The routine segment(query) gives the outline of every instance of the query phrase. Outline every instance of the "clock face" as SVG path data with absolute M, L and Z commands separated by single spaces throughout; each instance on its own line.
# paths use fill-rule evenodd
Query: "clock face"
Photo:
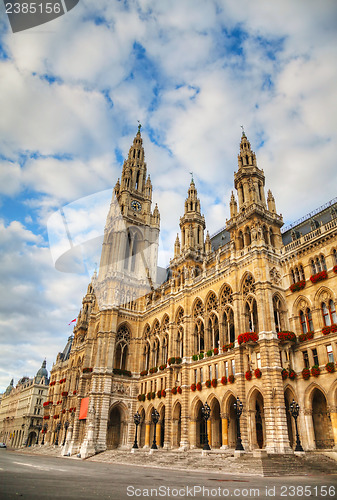
M 140 212 L 142 207 L 140 202 L 135 200 L 134 199 L 131 203 L 131 208 L 135 211 Z

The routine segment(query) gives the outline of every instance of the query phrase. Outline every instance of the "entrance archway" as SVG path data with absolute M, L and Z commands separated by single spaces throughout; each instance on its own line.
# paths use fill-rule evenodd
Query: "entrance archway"
M 250 420 L 248 429 L 250 433 L 251 445 L 253 449 L 259 448 L 260 449 L 264 448 L 265 444 L 265 430 L 264 407 L 264 402 L 262 394 L 256 388 L 251 394 L 248 407 L 249 411 Z
M 315 388 L 312 394 L 312 415 L 315 438 L 315 444 L 317 449 L 333 448 L 334 444 L 331 421 L 327 409 L 327 402 L 325 396 L 319 388 Z
M 162 447 L 164 446 L 165 432 L 165 407 L 164 404 L 161 408 L 159 413 L 160 415 L 159 423 L 160 427 L 160 438 L 158 443 L 158 446 Z
M 112 449 L 116 448 L 120 445 L 122 441 L 121 430 L 121 413 L 119 408 L 116 406 L 111 409 L 108 422 L 107 429 L 107 449 Z
M 215 396 L 210 402 L 211 414 L 210 418 L 211 424 L 211 436 L 209 436 L 209 441 L 212 448 L 220 448 L 222 444 L 222 424 L 220 412 L 220 404 Z
M 28 439 L 27 446 L 31 446 L 35 444 L 36 442 L 37 437 L 35 432 L 33 431 L 29 433 Z
M 139 412 L 141 418 L 138 433 L 138 444 L 139 448 L 140 448 L 144 447 L 145 443 L 145 433 L 146 429 L 145 420 L 145 411 L 143 407 Z
M 196 407 L 197 420 L 196 421 L 196 445 L 197 447 L 202 448 L 205 443 L 206 437 L 206 427 L 204 419 L 203 419 L 201 410 L 203 405 L 201 401 L 199 400 Z
M 291 416 L 290 409 L 290 405 L 293 400 L 295 397 L 291 390 L 288 387 L 284 395 L 286 412 L 287 426 L 289 442 L 291 448 L 293 448 L 295 442 L 294 439 L 293 419 Z

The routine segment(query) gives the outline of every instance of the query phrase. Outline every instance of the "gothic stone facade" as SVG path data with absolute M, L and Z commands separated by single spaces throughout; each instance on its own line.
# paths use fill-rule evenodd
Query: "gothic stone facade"
M 211 239 L 208 234 L 193 178 L 190 185 L 172 258 L 164 280 L 157 266 L 157 246 L 160 222 L 158 206 L 151 210 L 152 186 L 147 172 L 141 135 L 139 129 L 123 167 L 121 181 L 117 181 L 106 224 L 99 272 L 90 283 L 78 318 L 70 351 L 66 357 L 59 357 L 53 368 L 45 417 L 49 424 L 47 440 L 55 441 L 57 423 L 61 422 L 61 442 L 66 437 L 65 453 L 80 453 L 84 457 L 114 447 L 132 448 L 135 432 L 133 416 L 137 410 L 142 418 L 137 434 L 140 447 L 151 447 L 155 427 L 150 417 L 154 408 L 159 412 L 159 422 L 156 427 L 156 440 L 159 447 L 184 450 L 201 447 L 205 439 L 205 426 L 200 408 L 207 401 L 212 411 L 207 427 L 211 448 L 235 448 L 237 428 L 233 404 L 238 395 L 244 406 L 241 420 L 242 442 L 246 450 L 263 449 L 272 453 L 289 453 L 295 444 L 295 427 L 288 408 L 294 398 L 300 405 L 298 424 L 304 450 L 337 448 L 337 382 L 334 370 L 337 353 L 336 301 L 337 281 L 337 230 L 336 206 L 332 204 L 282 234 L 283 217 L 277 214 L 274 198 L 270 190 L 265 198 L 265 173 L 258 168 L 255 155 L 246 136 L 242 134 L 234 183 L 238 201 L 232 192 L 229 217 L 224 228 Z M 70 424 L 66 436 L 63 424 L 67 420 Z

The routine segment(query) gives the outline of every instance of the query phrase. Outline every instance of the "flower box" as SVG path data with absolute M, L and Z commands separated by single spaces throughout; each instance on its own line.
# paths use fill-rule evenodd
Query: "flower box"
M 211 386 L 211 380 L 206 380 L 205 384 L 207 388 L 210 388 Z
M 151 392 L 151 399 L 155 399 L 156 396 L 155 392 Z
M 158 390 L 157 393 L 157 397 L 160 398 L 161 398 L 161 390 Z
M 46 415 L 42 418 L 45 420 L 49 420 L 50 418 L 50 416 L 48 415 Z
M 279 340 L 282 342 L 284 342 L 291 341 L 296 342 L 296 336 L 294 332 L 288 331 L 279 331 L 277 335 Z
M 150 374 L 156 373 L 158 371 L 158 367 L 153 367 L 149 370 Z
M 196 385 L 197 390 L 200 391 L 202 390 L 202 385 L 199 381 Z
M 167 364 L 162 364 L 164 365 L 160 365 L 159 368 L 161 371 L 165 370 L 167 366 Z
M 252 372 L 249 370 L 245 372 L 245 377 L 247 381 L 250 381 L 252 378 Z
M 118 375 L 122 375 L 126 376 L 131 377 L 131 371 L 123 369 L 115 368 L 114 367 L 113 372 L 114 374 Z
M 289 379 L 291 380 L 295 380 L 297 375 L 296 376 L 296 372 L 292 369 L 290 369 L 289 372 Z
M 53 382 L 50 382 L 49 386 L 53 386 L 57 383 L 55 381 L 51 381 Z
M 193 356 L 192 354 L 192 359 L 193 361 L 197 361 L 199 358 L 200 357 L 196 354 L 194 354 Z
M 255 377 L 259 379 L 260 377 L 261 379 L 262 374 L 261 370 L 258 368 L 254 370 L 254 373 Z
M 180 386 L 177 388 L 177 392 L 180 394 L 182 394 L 182 388 Z
M 66 410 L 64 408 L 62 411 L 62 414 L 65 414 L 66 412 Z
M 76 395 L 77 393 L 77 391 L 75 389 L 73 392 L 73 395 Z
M 65 391 L 61 393 L 62 397 L 67 397 L 68 395 L 68 391 Z
M 145 401 L 145 394 L 139 394 L 138 397 L 138 401 L 142 402 Z
M 169 365 L 174 364 L 175 364 L 176 360 L 176 358 L 174 357 L 172 357 L 168 359 L 168 363 Z
M 196 384 L 191 384 L 190 388 L 192 392 L 195 392 L 196 390 Z
M 218 348 L 214 348 L 213 353 L 214 351 L 214 355 L 218 355 L 219 353 L 219 349 Z
M 318 377 L 320 374 L 320 369 L 318 365 L 314 365 L 311 369 L 311 375 L 315 377 Z
M 175 360 L 175 364 L 181 364 L 182 362 L 182 358 L 180 357 L 176 357 Z
M 83 373 L 91 373 L 93 370 L 94 369 L 90 367 L 86 367 L 82 369 Z
M 53 416 L 53 420 L 54 418 L 55 420 L 59 418 L 59 414 L 57 414 Z
M 302 376 L 304 380 L 308 380 L 310 377 L 310 370 L 308 368 L 304 368 L 302 371 Z
M 212 378 L 211 384 L 213 388 L 216 388 L 217 386 L 217 380 L 215 377 L 213 380 Z
M 43 407 L 49 406 L 49 402 L 44 402 L 43 405 Z
M 337 273 L 337 266 L 336 264 L 333 268 L 333 272 L 336 273 Z
M 161 396 L 164 397 L 166 397 L 166 391 L 164 390 L 161 391 Z
M 244 333 L 239 335 L 238 338 L 238 342 L 240 346 L 242 343 L 253 342 L 255 342 L 254 343 L 258 341 L 258 334 L 254 332 L 246 332 Z
M 327 279 L 328 277 L 327 271 L 324 270 L 324 271 L 317 273 L 316 274 L 311 276 L 310 279 L 310 281 L 314 284 L 323 280 Z
M 199 360 L 202 360 L 204 358 L 204 354 L 202 353 L 200 353 L 199 356 Z
M 221 379 L 221 383 L 224 385 L 228 384 L 227 383 L 227 377 L 225 376 L 224 375 Z
M 207 354 L 208 358 L 209 357 L 213 356 L 213 351 L 212 350 L 208 350 L 206 354 Z
M 300 281 L 291 285 L 290 288 L 291 291 L 294 292 L 302 290 L 306 285 L 306 281 L 305 280 L 301 280 L 303 281 Z
M 230 376 L 229 374 L 228 381 L 230 383 L 234 383 L 235 379 L 235 377 L 232 373 Z
M 148 373 L 148 371 L 146 370 L 144 370 L 140 372 L 140 376 L 146 376 Z
M 330 325 L 332 326 L 325 326 L 322 330 L 322 334 L 325 335 L 329 334 L 330 332 L 333 333 L 337 332 L 337 325 L 335 324 Z
M 282 369 L 281 374 L 283 380 L 287 379 L 289 374 L 287 370 L 286 369 Z
M 177 387 L 173 387 L 171 390 L 171 393 L 174 395 L 178 394 L 177 393 Z
M 335 370 L 335 364 L 332 362 L 328 362 L 325 366 L 326 369 L 329 373 L 333 373 Z
M 312 331 L 308 331 L 307 333 L 303 333 L 298 336 L 300 342 L 303 342 L 307 340 L 311 340 L 313 338 L 314 334 L 314 332 Z
M 146 397 L 149 402 L 152 398 L 152 393 L 150 392 L 148 393 L 147 393 Z
M 226 344 L 224 345 L 222 349 L 223 349 L 223 352 L 227 352 L 229 350 L 234 348 L 234 342 L 230 342 L 232 343 Z

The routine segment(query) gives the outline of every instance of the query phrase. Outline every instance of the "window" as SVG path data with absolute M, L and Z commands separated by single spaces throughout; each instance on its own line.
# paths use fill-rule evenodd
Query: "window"
M 194 383 L 197 384 L 197 369 L 195 369 L 194 372 Z
M 200 370 L 200 382 L 203 383 L 203 371 L 201 367 Z
M 224 361 L 225 375 L 227 378 L 229 374 L 228 369 L 228 362 L 226 361 L 225 363 Z
M 334 363 L 334 357 L 332 347 L 332 345 L 327 345 L 326 348 L 327 350 L 328 362 Z
M 282 328 L 281 322 L 282 312 L 281 302 L 279 298 L 280 297 L 274 296 L 273 298 L 273 302 L 274 316 L 275 326 L 276 332 L 279 332 Z
M 215 371 L 215 378 L 218 379 L 218 375 L 219 377 L 218 372 L 218 364 L 216 364 L 214 365 Z
M 256 354 L 257 368 L 259 368 L 260 370 L 261 366 L 261 356 L 260 352 L 257 352 Z
M 303 356 L 304 366 L 305 368 L 309 368 L 309 360 L 308 353 L 307 351 L 303 351 Z
M 337 250 L 335 249 L 334 248 L 333 252 L 334 262 L 336 266 L 337 264 Z
M 312 314 L 310 308 L 307 308 L 304 313 L 301 309 L 299 314 L 302 333 L 306 333 L 309 331 L 314 331 L 314 327 L 312 319 Z
M 235 361 L 233 358 L 231 361 L 232 374 L 235 375 Z
M 314 363 L 314 365 L 319 365 L 318 354 L 317 355 L 317 350 L 315 347 L 313 350 L 312 348 L 312 352 Z
M 209 377 L 207 378 L 212 379 L 212 368 L 210 365 L 208 368 L 209 373 Z
M 335 305 L 333 301 L 334 300 L 330 300 L 328 304 L 328 306 L 324 301 L 321 305 L 322 312 L 324 324 L 326 326 L 331 326 L 332 323 L 337 323 L 337 317 Z

